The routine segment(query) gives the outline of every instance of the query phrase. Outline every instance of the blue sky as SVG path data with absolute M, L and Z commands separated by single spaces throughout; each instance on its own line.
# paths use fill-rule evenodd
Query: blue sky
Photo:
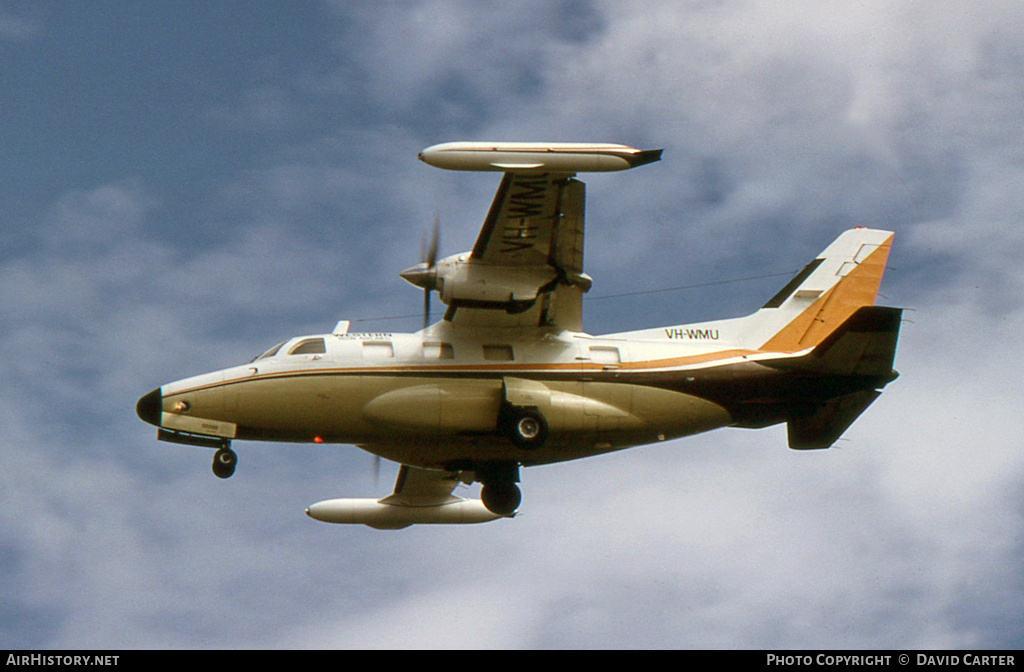
M 0 262 L 0 330 L 7 353 L 0 370 L 0 648 L 725 647 L 740 648 L 1021 647 L 1022 428 L 1024 152 L 1024 49 L 1019 2 L 645 2 L 642 10 L 616 2 L 195 2 L 0 2 L 0 201 L 4 217 Z M 241 466 L 230 482 L 213 478 L 206 451 L 160 443 L 133 412 L 136 398 L 164 382 L 244 361 L 288 336 L 329 330 L 337 320 L 418 314 L 422 295 L 396 275 L 414 262 L 436 212 L 441 219 L 443 255 L 470 248 L 498 183 L 494 175 L 440 172 L 416 161 L 416 151 L 437 142 L 478 139 L 616 142 L 667 149 L 662 162 L 625 173 L 588 176 L 586 264 L 597 296 L 795 271 L 850 225 L 895 230 L 883 302 L 908 308 L 896 364 L 902 375 L 832 450 L 803 455 L 785 448 L 785 429 L 729 430 L 578 462 L 525 470 L 520 517 L 465 529 L 423 527 L 392 533 L 315 523 L 302 510 L 322 498 L 385 494 L 398 466 L 387 465 L 375 489 L 370 456 L 352 447 L 237 445 Z M 597 333 L 740 315 L 763 304 L 785 277 L 585 303 L 585 329 Z M 414 318 L 358 323 L 369 329 L 416 330 Z

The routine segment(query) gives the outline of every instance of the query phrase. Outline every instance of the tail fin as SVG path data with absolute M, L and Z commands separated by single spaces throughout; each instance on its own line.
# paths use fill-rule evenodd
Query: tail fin
M 885 268 L 893 236 L 892 232 L 857 227 L 843 233 L 749 319 L 755 327 L 753 337 L 760 350 L 778 352 L 796 352 L 817 346 L 862 307 L 873 305 Z
M 762 351 L 793 353 L 811 349 L 808 354 L 776 365 L 808 374 L 840 377 L 831 390 L 824 389 L 792 406 L 787 417 L 789 447 L 800 450 L 829 448 L 880 394 L 880 389 L 899 375 L 892 369 L 902 310 L 874 306 L 893 238 L 892 232 L 867 229 L 852 229 L 843 233 L 749 319 L 755 327 L 751 335 Z

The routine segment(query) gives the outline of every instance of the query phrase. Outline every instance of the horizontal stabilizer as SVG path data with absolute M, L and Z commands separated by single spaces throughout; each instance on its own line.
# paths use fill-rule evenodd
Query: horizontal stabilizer
M 902 309 L 889 307 L 866 306 L 859 309 L 831 333 L 809 353 L 799 358 L 778 360 L 771 364 L 776 367 L 803 372 L 830 375 L 871 377 L 880 379 L 879 386 L 889 382 L 895 378 L 893 365 L 901 321 Z
M 799 372 L 862 379 L 858 384 L 867 389 L 827 399 L 814 403 L 802 404 L 793 411 L 788 421 L 789 443 L 791 448 L 802 450 L 829 448 L 865 409 L 881 394 L 880 389 L 897 377 L 893 365 L 902 312 L 899 308 L 865 306 L 855 312 L 808 354 L 788 363 L 787 367 Z
M 860 376 L 889 377 L 893 375 L 893 364 L 903 309 L 889 307 L 867 306 L 859 309 L 815 348 L 807 361 L 815 371 L 830 374 Z

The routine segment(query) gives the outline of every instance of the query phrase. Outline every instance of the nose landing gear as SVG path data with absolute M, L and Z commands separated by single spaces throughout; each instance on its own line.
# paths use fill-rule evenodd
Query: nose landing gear
M 226 445 L 216 451 L 213 461 L 212 468 L 214 475 L 222 479 L 230 478 L 234 474 L 237 463 L 237 454 Z

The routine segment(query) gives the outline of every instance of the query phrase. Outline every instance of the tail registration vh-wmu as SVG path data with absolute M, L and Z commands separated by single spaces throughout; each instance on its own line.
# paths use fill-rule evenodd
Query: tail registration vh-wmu
M 139 399 L 138 417 L 158 427 L 158 440 L 214 448 L 213 472 L 222 479 L 233 475 L 236 463 L 234 440 L 353 444 L 401 465 L 393 493 L 382 499 L 332 499 L 310 505 L 308 515 L 320 521 L 397 528 L 419 523 L 476 523 L 514 516 L 520 504 L 519 467 L 571 460 L 730 426 L 756 428 L 786 422 L 791 449 L 828 449 L 898 374 L 892 369 L 902 310 L 874 305 L 892 240 L 892 232 L 861 228 L 845 231 L 757 311 L 745 317 L 598 336 L 581 332 L 581 303 L 592 282 L 583 267 L 585 185 L 575 174 L 629 169 L 659 160 L 662 152 L 609 144 L 465 143 L 440 144 L 421 151 L 420 160 L 438 168 L 504 173 L 473 250 L 437 260 L 436 234 L 424 261 L 400 274 L 426 294 L 436 290 L 447 311 L 439 320 L 415 333 L 348 333 L 348 322 L 340 322 L 332 333 L 296 337 L 271 348 L 250 363 L 165 384 Z M 458 483 L 482 483 L 480 501 L 452 495 Z

